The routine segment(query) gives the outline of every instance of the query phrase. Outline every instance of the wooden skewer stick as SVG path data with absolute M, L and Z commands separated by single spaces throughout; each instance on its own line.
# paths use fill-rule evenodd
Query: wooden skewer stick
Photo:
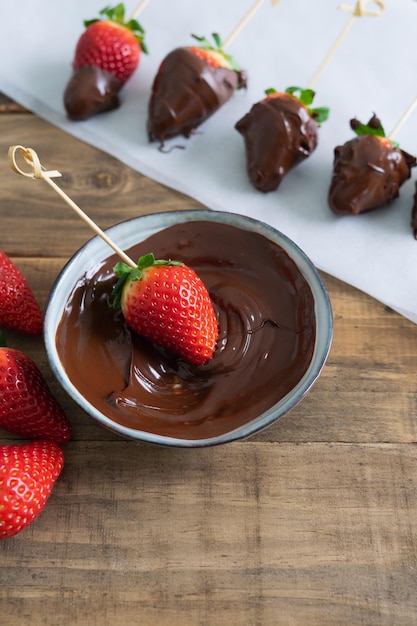
M 149 0 L 141 0 L 134 11 L 133 12 L 131 16 L 131 19 L 136 19 L 145 7 L 148 4 Z
M 411 114 L 416 107 L 417 105 L 417 96 L 410 104 L 396 124 L 387 137 L 388 139 L 392 139 L 393 135 L 395 135 L 403 124 L 404 124 Z
M 265 0 L 256 0 L 255 2 L 246 14 L 235 27 L 225 40 L 223 42 L 222 46 L 223 50 L 225 50 L 250 20 L 264 1 Z M 279 2 L 279 0 L 272 0 L 273 5 L 277 5 Z
M 337 38 L 309 83 L 307 88 L 312 88 L 334 55 L 337 49 L 345 38 L 357 18 L 365 16 L 376 17 L 381 16 L 385 9 L 384 1 L 380 0 L 359 0 L 354 7 L 352 6 L 344 4 L 338 5 L 340 10 L 349 12 L 352 14 L 340 34 Z M 368 10 L 365 8 L 367 4 L 377 4 L 380 10 Z
M 94 221 L 89 218 L 85 212 L 64 192 L 61 189 L 52 179 L 61 176 L 60 172 L 56 170 L 48 171 L 41 165 L 38 155 L 33 149 L 24 147 L 19 145 L 14 146 L 10 146 L 8 153 L 9 162 L 12 170 L 19 174 L 32 179 L 42 179 L 69 205 L 85 223 L 115 251 L 126 264 L 133 268 L 137 267 L 136 263 L 104 233 Z M 17 154 L 21 155 L 26 163 L 30 166 L 31 171 L 24 171 L 18 164 L 16 158 Z

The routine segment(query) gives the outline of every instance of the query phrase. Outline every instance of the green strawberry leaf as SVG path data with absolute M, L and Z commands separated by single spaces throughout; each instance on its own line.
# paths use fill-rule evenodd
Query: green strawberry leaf
M 359 120 L 355 119 L 350 120 L 350 125 L 355 134 L 359 136 L 364 135 L 370 135 L 385 138 L 389 141 L 394 148 L 399 148 L 399 144 L 396 142 L 386 137 L 385 131 L 379 118 L 374 114 L 370 119 L 367 124 L 362 124 Z
M 230 69 L 232 69 L 237 72 L 241 72 L 241 67 L 237 64 L 232 56 L 228 54 L 223 50 L 221 38 L 217 33 L 213 33 L 212 36 L 215 45 L 212 44 L 207 38 L 198 36 L 192 33 L 192 37 L 197 40 L 200 44 L 200 48 L 204 50 L 216 52 L 222 55 Z
M 120 3 L 114 7 L 106 7 L 98 13 L 102 16 L 107 17 L 109 21 L 123 26 L 131 31 L 142 50 L 146 54 L 150 53 L 149 52 L 144 40 L 145 31 L 139 22 L 135 19 L 131 19 L 125 23 L 125 8 L 123 3 Z M 95 18 L 90 20 L 84 20 L 84 25 L 86 28 L 92 24 L 101 21 L 100 18 Z
M 309 106 L 313 101 L 315 93 L 312 89 L 303 89 L 299 87 L 288 87 L 284 92 L 295 98 L 306 107 L 311 117 L 319 124 L 327 120 L 329 115 L 329 108 L 323 107 L 312 108 Z M 265 94 L 268 96 L 278 92 L 273 88 L 269 88 L 265 90 Z M 299 96 L 295 95 L 299 92 Z
M 118 279 L 112 290 L 112 292 L 108 299 L 108 304 L 110 308 L 118 308 L 121 304 L 124 286 L 127 280 L 134 281 L 140 280 L 143 274 L 143 270 L 154 266 L 171 265 L 182 266 L 184 263 L 177 261 L 160 259 L 156 261 L 153 253 L 149 253 L 140 257 L 135 268 L 123 262 L 116 263 L 113 270 Z
M 294 86 L 286 88 L 285 92 L 297 98 L 301 103 L 305 105 L 311 116 L 319 124 L 327 120 L 329 115 L 329 108 L 325 107 L 311 108 L 310 106 L 313 102 L 315 96 L 315 92 L 311 89 L 304 89 L 300 87 Z

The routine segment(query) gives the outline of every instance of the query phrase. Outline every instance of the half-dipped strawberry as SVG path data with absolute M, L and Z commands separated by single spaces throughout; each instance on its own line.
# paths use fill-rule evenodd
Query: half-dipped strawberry
M 45 440 L 23 444 L 0 446 L 0 540 L 16 535 L 36 519 L 43 509 L 50 495 L 55 482 L 60 474 L 64 463 L 63 453 L 56 443 Z
M 247 114 L 236 123 L 235 128 L 242 134 L 245 144 L 247 173 L 253 186 L 260 191 L 267 192 L 276 190 L 287 172 L 308 157 L 316 149 L 318 141 L 318 125 L 327 119 L 328 113 L 328 108 L 310 108 L 315 94 L 311 89 L 302 89 L 298 87 L 290 87 L 284 92 L 278 92 L 273 89 L 266 90 L 266 97 L 261 101 L 255 104 Z
M 73 73 L 64 93 L 64 104 L 69 118 L 75 120 L 84 120 L 98 113 L 117 108 L 120 104 L 118 93 L 122 87 L 135 71 L 139 63 L 141 52 L 148 53 L 144 41 L 144 31 L 141 25 L 135 20 L 125 21 L 125 9 L 123 4 L 118 4 L 115 8 L 104 8 L 100 13 L 105 19 L 96 19 L 84 21 L 86 28 L 77 43 L 73 65 Z
M 43 319 L 42 312 L 38 303 L 27 280 L 19 269 L 4 252 L 0 250 L 0 328 L 11 329 L 30 335 L 40 335 L 42 331 L 42 323 Z
M 205 286 L 195 271 L 182 263 L 174 261 L 155 260 L 153 253 L 140 257 L 136 270 L 123 263 L 116 264 L 114 270 L 119 279 L 112 293 L 112 306 L 116 307 L 120 305 L 125 319 L 130 328 L 150 341 L 170 350 L 192 364 L 200 365 L 212 358 L 215 349 L 218 333 L 217 320 L 209 294 Z
M 355 119 L 350 120 L 350 126 L 358 136 L 335 148 L 334 155 L 333 171 L 328 196 L 328 203 L 331 210 L 338 215 L 355 215 L 381 207 L 388 204 L 398 197 L 400 187 L 411 175 L 411 168 L 416 166 L 417 162 L 416 158 L 402 150 L 393 142 L 387 138 L 379 118 L 374 114 L 366 125 Z
M 168 54 L 162 62 L 153 83 L 151 96 L 148 109 L 148 119 L 147 128 L 150 141 L 158 140 L 162 146 L 166 139 L 180 135 L 188 137 L 206 120 L 230 99 L 236 90 L 246 86 L 246 77 L 230 55 L 225 53 L 218 35 L 213 33 L 214 46 L 206 38 L 194 36 L 199 45 L 177 48 Z
M 6 347 L 0 347 L 0 428 L 27 438 L 36 439 L 49 439 L 59 443 L 65 443 L 70 439 L 71 431 L 71 426 L 64 412 L 51 392 L 42 374 L 32 359 L 19 350 Z

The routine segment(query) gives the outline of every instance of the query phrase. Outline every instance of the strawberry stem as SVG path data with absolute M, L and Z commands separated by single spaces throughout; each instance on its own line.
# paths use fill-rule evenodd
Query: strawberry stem
M 173 265 L 180 266 L 184 265 L 182 262 L 162 259 L 156 260 L 153 253 L 149 253 L 141 257 L 140 257 L 135 268 L 131 267 L 125 263 L 119 262 L 112 268 L 118 278 L 118 280 L 113 288 L 111 295 L 108 300 L 108 303 L 111 308 L 118 308 L 120 305 L 124 286 L 127 280 L 134 281 L 141 280 L 144 270 L 153 267 L 168 265 Z
M 362 124 L 359 120 L 355 119 L 350 120 L 350 125 L 352 129 L 358 136 L 363 135 L 371 135 L 379 137 L 385 138 L 390 142 L 392 146 L 398 148 L 399 144 L 386 137 L 385 131 L 379 118 L 374 114 L 366 124 Z
M 325 107 L 320 107 L 312 108 L 309 106 L 313 101 L 316 93 L 310 89 L 303 89 L 299 87 L 293 86 L 286 89 L 285 93 L 293 97 L 306 107 L 307 110 L 311 117 L 319 124 L 327 120 L 329 115 L 329 108 Z M 269 88 L 264 91 L 267 96 L 271 95 L 278 92 L 273 88 Z M 299 93 L 299 96 L 294 94 Z
M 212 36 L 215 45 L 212 45 L 208 39 L 202 36 L 198 36 L 192 33 L 192 37 L 197 40 L 200 44 L 200 48 L 204 50 L 211 51 L 221 54 L 231 69 L 237 72 L 241 71 L 240 67 L 235 61 L 231 55 L 227 54 L 223 48 L 223 45 L 220 37 L 217 33 L 213 33 Z
M 148 50 L 144 41 L 145 31 L 141 25 L 136 19 L 131 19 L 125 22 L 125 8 L 123 3 L 119 3 L 114 7 L 106 7 L 100 11 L 100 15 L 108 18 L 109 21 L 129 29 L 134 35 L 136 40 L 145 54 L 148 54 Z M 88 20 L 84 20 L 84 24 L 86 28 L 90 25 L 96 22 L 101 21 L 100 18 L 95 18 Z

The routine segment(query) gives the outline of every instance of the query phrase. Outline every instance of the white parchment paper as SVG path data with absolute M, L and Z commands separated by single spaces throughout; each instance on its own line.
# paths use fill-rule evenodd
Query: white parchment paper
M 149 143 L 146 130 L 148 100 L 153 79 L 164 56 L 175 47 L 192 44 L 191 34 L 210 36 L 215 31 L 225 39 L 251 7 L 255 0 L 150 0 L 138 19 L 145 29 L 150 56 L 142 56 L 139 69 L 122 90 L 122 108 L 80 123 L 67 120 L 61 96 L 70 77 L 75 45 L 83 29 L 83 19 L 96 17 L 105 4 L 104 0 L 87 0 L 62 3 L 48 0 L 1 0 L 0 49 L 0 90 L 63 130 L 105 151 L 145 175 L 196 198 L 211 209 L 236 212 L 263 220 L 291 237 L 307 253 L 318 268 L 357 287 L 417 323 L 417 243 L 409 228 L 417 168 L 401 189 L 399 198 L 387 207 L 356 217 L 335 217 L 328 208 L 327 197 L 335 146 L 354 137 L 348 122 L 354 116 L 366 123 L 375 111 L 389 134 L 417 95 L 417 0 L 386 0 L 382 17 L 358 17 L 315 85 L 315 106 L 330 106 L 330 118 L 320 129 L 319 146 L 310 158 L 289 173 L 277 191 L 265 195 L 251 187 L 246 174 L 243 140 L 233 126 L 271 86 L 280 91 L 291 85 L 306 87 L 347 23 L 350 14 L 340 10 L 338 0 L 281 0 L 277 6 L 266 0 L 227 49 L 248 73 L 248 88 L 239 92 L 190 139 L 173 139 L 169 144 L 185 146 L 163 154 L 156 143 Z M 417 108 L 394 136 L 404 150 L 417 155 Z M 55 154 L 39 156 L 53 167 Z M 126 1 L 127 14 L 137 6 L 134 2 Z M 369 10 L 378 8 L 373 2 L 367 2 Z M 65 145 L 56 145 L 57 152 L 65 150 Z

